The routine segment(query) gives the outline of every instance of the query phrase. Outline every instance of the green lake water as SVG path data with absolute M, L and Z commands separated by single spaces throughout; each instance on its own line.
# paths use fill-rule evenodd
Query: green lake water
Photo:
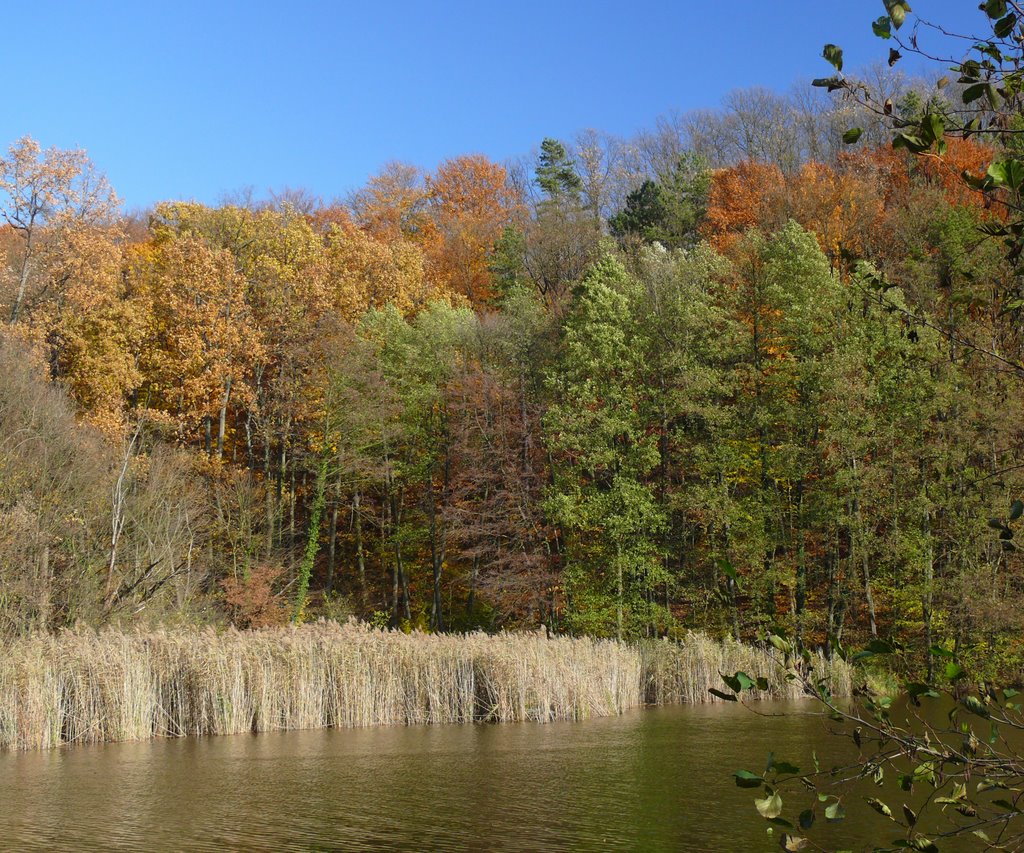
M 45 752 L 0 754 L 0 850 L 171 850 L 776 851 L 779 843 L 753 809 L 755 791 L 736 789 L 730 774 L 737 769 L 763 770 L 769 748 L 785 759 L 809 768 L 812 749 L 826 765 L 849 755 L 846 743 L 827 733 L 820 718 L 807 716 L 761 717 L 732 704 L 644 709 L 619 717 L 573 723 L 448 726 L 295 732 L 78 747 Z M 894 838 L 896 826 L 862 805 L 851 802 L 849 820 L 828 830 L 836 845 L 857 848 Z M 810 711 L 810 704 L 761 703 L 763 712 Z

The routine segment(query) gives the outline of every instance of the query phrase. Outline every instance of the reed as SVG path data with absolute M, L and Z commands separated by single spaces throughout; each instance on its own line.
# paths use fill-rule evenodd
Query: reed
M 690 633 L 680 642 L 652 641 L 639 646 L 643 662 L 645 700 L 650 704 L 698 703 L 718 700 L 708 692 L 710 688 L 724 689 L 721 673 L 732 674 L 740 670 L 754 678 L 764 677 L 770 683 L 767 691 L 752 690 L 753 699 L 798 699 L 803 695 L 800 683 L 780 678 L 779 667 L 774 658 L 763 649 L 736 641 L 730 638 L 720 641 L 701 633 Z M 852 691 L 853 669 L 841 659 L 827 660 L 820 652 L 813 655 L 812 662 L 816 671 L 825 677 L 833 694 L 847 697 Z
M 701 702 L 711 698 L 706 688 L 720 685 L 719 673 L 739 669 L 771 679 L 770 697 L 793 697 L 795 688 L 779 680 L 767 653 L 752 647 L 695 634 L 680 643 L 654 642 L 641 644 L 517 633 L 448 635 L 378 631 L 361 624 L 322 623 L 300 627 L 244 632 L 206 630 L 135 632 L 82 630 L 27 637 L 7 644 L 0 659 L 0 748 L 31 749 L 66 744 L 311 728 L 483 721 L 499 722 L 573 720 L 618 714 L 646 703 Z M 830 671 L 837 694 L 849 691 L 849 671 L 837 666 Z

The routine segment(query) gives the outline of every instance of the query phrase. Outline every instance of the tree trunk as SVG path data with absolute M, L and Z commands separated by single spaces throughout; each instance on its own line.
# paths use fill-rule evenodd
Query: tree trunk
M 479 556 L 474 556 L 472 561 L 466 607 L 466 612 L 467 620 L 472 620 L 474 613 L 475 606 L 476 586 L 479 569 Z
M 432 599 L 429 625 L 432 631 L 444 631 L 444 624 L 441 594 L 441 580 L 444 555 L 444 548 L 443 543 L 439 542 L 439 528 L 436 503 L 432 482 L 427 484 L 430 534 L 432 577 Z
M 13 303 L 9 324 L 12 326 L 18 322 L 26 294 L 31 262 L 33 237 L 33 230 L 30 228 L 26 230 L 26 241 L 25 254 L 21 265 L 21 269 L 19 275 L 19 282 L 14 305 Z
M 361 501 L 360 491 L 357 486 L 353 496 L 353 522 L 355 538 L 356 557 L 362 606 L 365 610 L 367 603 L 367 593 L 364 550 L 362 530 Z
M 264 477 L 265 527 L 265 537 L 266 559 L 269 563 L 274 550 L 275 516 L 275 497 L 271 479 L 271 460 L 272 456 L 271 445 L 271 438 L 268 430 L 265 436 L 263 466 Z
M 226 418 L 231 392 L 233 379 L 229 376 L 225 383 L 224 393 L 219 414 L 218 433 L 216 448 L 216 455 L 218 459 L 222 459 L 225 441 L 226 427 Z
M 50 546 L 48 542 L 44 545 L 40 560 L 40 582 L 38 612 L 38 624 L 40 631 L 48 631 L 52 610 L 52 588 L 53 578 L 50 563 Z
M 136 443 L 140 435 L 142 426 L 140 422 L 124 450 L 123 462 L 112 492 L 111 535 L 110 548 L 105 593 L 105 605 L 109 606 L 115 591 L 114 578 L 119 541 L 126 522 L 125 511 L 127 484 L 127 476 Z

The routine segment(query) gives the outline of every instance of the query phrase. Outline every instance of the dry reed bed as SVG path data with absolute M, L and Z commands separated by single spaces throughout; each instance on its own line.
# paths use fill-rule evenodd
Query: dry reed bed
M 719 672 L 743 669 L 752 675 L 772 676 L 772 664 L 763 651 L 694 634 L 682 643 L 629 644 L 584 638 L 546 638 L 541 634 L 429 635 L 379 631 L 355 624 L 323 623 L 304 627 L 259 631 L 65 632 L 55 636 L 33 636 L 6 645 L 0 658 L 0 748 L 44 748 L 64 744 L 309 728 L 480 721 L 571 720 L 618 714 L 647 702 L 701 702 L 710 698 L 706 688 L 720 684 Z M 774 696 L 792 696 L 790 684 L 768 691 Z M 837 673 L 836 693 L 848 686 L 848 675 Z

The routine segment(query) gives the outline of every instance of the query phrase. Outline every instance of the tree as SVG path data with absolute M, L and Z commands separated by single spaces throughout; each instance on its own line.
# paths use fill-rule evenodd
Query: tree
M 579 202 L 583 184 L 575 165 L 562 142 L 549 137 L 542 141 L 535 171 L 535 183 L 551 201 Z
M 894 103 L 893 98 L 880 99 L 869 86 L 843 74 L 843 50 L 835 44 L 825 44 L 822 55 L 833 67 L 835 75 L 814 80 L 814 85 L 837 93 L 869 113 L 881 118 L 892 128 L 892 144 L 920 157 L 941 162 L 949 152 L 951 139 L 978 136 L 1003 150 L 988 159 L 984 175 L 965 168 L 961 176 L 968 186 L 984 195 L 986 206 L 995 205 L 1004 211 L 1008 221 L 1005 225 L 989 224 L 983 232 L 1004 241 L 1010 259 L 1016 262 L 1024 248 L 1024 204 L 1024 163 L 1015 157 L 1014 140 L 1024 124 L 1020 94 L 1024 89 L 1024 70 L 1020 67 L 1024 52 L 1018 35 L 1024 31 L 1024 13 L 1015 3 L 996 0 L 978 5 L 984 15 L 983 36 L 948 31 L 942 26 L 917 17 L 907 38 L 903 28 L 912 12 L 906 0 L 886 0 L 886 13 L 871 24 L 874 35 L 895 45 L 889 49 L 889 66 L 899 63 L 905 53 L 917 55 L 957 75 L 954 88 L 960 102 L 954 110 L 940 92 L 952 84 L 947 74 L 937 80 L 936 91 L 925 96 L 913 93 Z M 844 141 L 855 144 L 863 134 L 862 128 L 850 127 L 844 135 Z M 939 41 L 935 46 L 923 47 L 918 34 L 923 31 Z M 965 41 L 971 45 L 964 56 L 961 49 Z
M 427 259 L 428 274 L 446 291 L 464 296 L 475 306 L 482 306 L 491 302 L 496 295 L 490 261 L 493 248 L 506 228 L 511 226 L 520 216 L 521 201 L 518 194 L 510 184 L 505 168 L 480 155 L 457 157 L 442 163 L 426 183 L 430 211 L 435 223 L 439 239 L 429 249 Z
M 427 195 L 420 170 L 408 164 L 393 161 L 386 164 L 378 175 L 372 176 L 365 187 L 354 194 L 349 201 L 349 206 L 357 224 L 374 235 L 392 240 L 401 236 L 417 240 L 422 245 L 429 242 L 432 237 L 432 225 L 427 210 Z
M 718 248 L 723 250 L 735 241 L 735 235 L 755 225 L 769 229 L 783 225 L 782 221 L 777 222 L 768 214 L 778 207 L 773 201 L 785 185 L 782 171 L 777 166 L 751 161 L 742 161 L 738 165 L 716 172 L 712 177 L 703 234 Z
M 625 207 L 608 221 L 612 233 L 621 238 L 631 236 L 647 242 L 659 242 L 668 247 L 677 247 L 692 244 L 705 213 L 712 175 L 702 159 L 681 154 L 675 168 L 660 183 L 647 179 L 626 198 Z
M 207 453 L 219 459 L 224 453 L 228 407 L 232 400 L 251 396 L 247 366 L 260 349 L 245 299 L 244 279 L 236 271 L 234 260 L 227 251 L 213 251 L 192 235 L 158 244 L 154 261 L 140 285 L 146 289 L 152 308 L 142 362 L 144 380 L 140 395 L 146 406 L 170 416 L 184 438 L 201 440 Z
M 557 588 L 558 576 L 552 554 L 558 548 L 554 533 L 543 512 L 543 491 L 549 472 L 546 449 L 539 433 L 545 405 L 543 379 L 554 357 L 554 325 L 533 292 L 521 287 L 506 295 L 499 314 L 479 320 L 475 335 L 466 343 L 464 359 L 453 376 L 446 393 L 452 439 L 450 497 L 445 508 L 446 522 L 467 570 L 466 624 L 506 624 L 509 620 L 558 626 L 562 604 Z
M 62 234 L 79 226 L 107 223 L 116 213 L 117 199 L 104 177 L 97 173 L 83 150 L 42 149 L 34 139 L 26 135 L 9 147 L 7 157 L 0 159 L 0 192 L 4 193 L 0 206 L 0 214 L 19 238 L 19 245 L 10 261 L 15 280 L 15 289 L 10 310 L 10 324 L 14 325 L 20 318 L 36 263 L 49 249 L 58 243 Z
M 561 307 L 573 283 L 579 280 L 589 265 L 597 256 L 601 230 L 600 220 L 584 207 L 581 192 L 582 182 L 564 145 L 556 140 L 545 138 L 534 171 L 534 183 L 544 195 L 534 206 L 534 215 L 524 226 L 523 267 L 548 305 Z
M 634 348 L 637 319 L 634 314 L 638 284 L 615 259 L 607 257 L 598 262 L 579 285 L 566 323 L 564 360 L 551 379 L 556 399 L 545 416 L 545 434 L 556 459 L 551 488 L 546 502 L 548 513 L 566 537 L 566 583 L 575 627 L 592 632 L 612 632 L 619 638 L 637 633 L 648 621 L 645 592 L 662 580 L 657 559 L 656 538 L 665 520 L 647 480 L 659 461 L 656 442 L 641 418 L 640 353 Z
M 650 242 L 657 240 L 661 233 L 661 227 L 666 215 L 666 208 L 659 185 L 650 180 L 645 180 L 639 187 L 627 196 L 625 208 L 608 221 L 613 234 L 621 238 L 631 234 Z

